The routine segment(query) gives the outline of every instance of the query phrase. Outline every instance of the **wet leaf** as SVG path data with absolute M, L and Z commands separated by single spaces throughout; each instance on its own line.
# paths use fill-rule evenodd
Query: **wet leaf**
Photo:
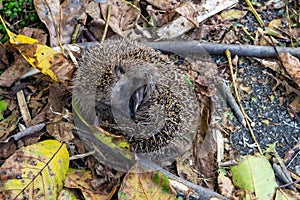
M 63 186 L 62 182 L 65 178 L 69 163 L 69 155 L 66 146 L 55 140 L 45 140 L 45 141 L 32 145 L 24 147 L 15 152 L 12 156 L 7 159 L 0 169 L 0 198 L 2 199 L 6 198 L 13 199 L 47 199 L 52 200 L 56 199 Z
M 3 25 L 10 38 L 10 42 L 12 43 L 15 48 L 17 48 L 22 55 L 31 65 L 39 70 L 43 73 L 50 76 L 53 80 L 63 82 L 70 79 L 73 71 L 73 67 L 68 59 L 66 59 L 62 53 L 58 52 L 36 40 L 32 38 L 22 35 L 17 35 L 8 30 L 2 18 L 0 17 Z
M 135 199 L 146 200 L 150 199 L 152 200 L 169 199 L 173 199 L 176 197 L 176 193 L 171 186 L 167 177 L 162 173 L 158 171 L 147 172 L 143 172 L 143 170 L 137 163 L 125 177 L 118 193 L 118 199 L 122 200 L 131 199 Z
M 234 185 L 240 188 L 254 193 L 258 199 L 271 199 L 275 192 L 275 189 L 277 186 L 273 169 L 267 159 L 263 156 L 259 155 L 253 156 L 247 156 L 243 157 L 243 160 L 236 165 L 231 167 L 232 178 Z

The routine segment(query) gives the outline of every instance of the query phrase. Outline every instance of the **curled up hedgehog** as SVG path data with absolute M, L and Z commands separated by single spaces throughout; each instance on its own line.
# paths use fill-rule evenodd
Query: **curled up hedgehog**
M 193 88 L 187 81 L 186 71 L 181 70 L 170 60 L 159 52 L 147 47 L 143 44 L 126 39 L 117 39 L 113 40 L 108 40 L 102 44 L 98 44 L 88 49 L 83 56 L 76 74 L 74 82 L 73 100 L 86 122 L 100 127 L 107 132 L 119 137 L 123 137 L 130 145 L 129 151 L 139 155 L 142 155 L 154 161 L 169 160 L 174 158 L 190 148 L 197 130 L 199 117 L 198 104 Z M 102 148 L 102 152 L 97 153 L 106 156 L 111 163 L 116 158 L 108 153 L 109 148 Z M 90 142 L 94 139 L 90 138 L 85 140 Z

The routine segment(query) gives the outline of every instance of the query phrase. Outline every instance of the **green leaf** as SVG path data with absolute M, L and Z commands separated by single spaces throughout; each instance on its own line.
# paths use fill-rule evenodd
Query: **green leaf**
M 260 155 L 255 155 L 253 156 L 247 156 L 243 157 L 243 160 L 236 165 L 231 167 L 232 176 L 234 185 L 242 189 L 250 191 L 255 193 L 256 197 L 259 199 L 267 200 L 271 200 L 274 194 L 275 190 L 277 186 L 274 173 L 272 168 L 269 162 L 264 156 Z
M 0 120 L 4 119 L 3 118 L 3 116 L 1 112 L 6 110 L 7 106 L 7 102 L 4 100 L 0 100 Z

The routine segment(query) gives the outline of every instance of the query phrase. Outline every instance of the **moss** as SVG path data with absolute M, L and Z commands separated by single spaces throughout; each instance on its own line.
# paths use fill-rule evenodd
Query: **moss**
M 10 28 L 13 28 L 14 30 L 18 30 L 27 26 L 35 24 L 36 27 L 41 27 L 42 25 L 36 12 L 34 8 L 33 1 L 31 0 L 0 0 L 0 14 L 4 19 L 6 21 L 12 25 Z M 0 24 L 0 36 L 3 35 L 3 36 L 0 40 L 1 43 L 5 42 L 8 38 L 2 24 Z

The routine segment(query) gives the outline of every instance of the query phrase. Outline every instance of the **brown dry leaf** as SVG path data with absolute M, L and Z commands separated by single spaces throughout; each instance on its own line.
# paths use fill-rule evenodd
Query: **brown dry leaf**
M 234 186 L 230 178 L 226 176 L 225 175 L 223 172 L 220 172 L 218 176 L 218 188 L 221 194 L 225 196 L 226 197 L 231 198 L 233 193 L 235 189 L 234 190 Z
M 281 61 L 286 70 L 291 77 L 294 82 L 300 87 L 300 64 L 299 59 L 295 57 L 288 53 L 278 53 Z
M 9 63 L 6 56 L 6 50 L 2 43 L 0 43 L 0 69 L 2 69 L 7 68 L 5 67 L 9 65 Z
M 237 0 L 213 0 L 211 1 L 204 1 L 199 4 L 198 4 L 191 2 L 187 2 L 186 5 L 183 5 L 183 9 L 179 8 L 177 10 L 184 16 L 181 16 L 175 20 L 164 26 L 159 29 L 158 28 L 157 35 L 161 38 L 170 39 L 175 38 L 189 31 L 196 26 L 198 26 L 200 22 L 201 22 L 213 15 L 227 8 L 232 6 L 238 2 Z M 191 10 L 188 9 L 190 8 Z
M 151 16 L 154 22 L 154 26 L 156 27 L 160 27 L 166 24 L 171 21 L 178 15 L 177 13 L 173 11 L 167 12 L 161 12 L 161 10 L 154 9 L 152 5 L 148 5 L 146 8 L 147 12 L 148 12 L 149 16 Z
M 291 159 L 294 154 L 298 152 L 298 149 L 300 149 L 300 141 L 298 141 L 296 145 L 286 153 L 284 159 L 288 161 Z
M 96 180 L 92 177 L 92 173 L 89 171 L 85 170 L 81 170 L 69 168 L 69 170 L 67 174 L 67 177 L 64 182 L 64 186 L 70 188 L 75 188 L 80 189 L 85 199 L 86 200 L 100 200 L 98 199 L 105 200 L 110 200 L 115 192 L 118 185 L 115 186 L 110 192 L 106 192 L 102 191 L 98 188 L 94 188 L 92 182 Z
M 74 31 L 76 24 L 77 26 L 79 18 L 85 18 L 84 14 L 84 10 L 86 6 L 87 0 L 77 1 L 79 0 L 66 0 L 60 6 L 60 0 L 34 0 L 35 9 L 40 19 L 46 26 L 50 34 L 50 44 L 52 47 L 57 46 L 60 44 L 67 44 L 71 42 L 71 38 Z
M 140 14 L 138 10 L 132 6 L 125 3 L 125 1 L 119 0 L 113 0 L 109 1 L 105 2 L 107 3 L 102 3 L 100 4 L 101 10 L 101 12 L 105 20 L 107 19 L 108 7 L 109 6 L 111 6 L 111 9 L 109 23 L 109 27 L 116 33 L 122 36 L 126 36 L 125 35 L 124 31 L 128 30 L 134 27 L 135 22 L 138 20 Z
M 234 9 L 229 9 L 231 10 L 226 10 L 222 11 L 221 15 L 220 13 L 220 17 L 221 17 L 223 21 L 230 20 L 237 20 L 243 18 L 247 13 L 247 11 L 245 11 Z
M 276 190 L 276 197 L 273 199 L 278 200 L 284 199 L 291 200 L 298 200 L 300 199 L 300 195 L 299 193 L 289 189 L 280 189 Z
M 276 28 L 280 27 L 282 20 L 283 19 L 276 19 L 272 20 L 270 23 L 269 21 L 268 28 L 275 30 L 276 30 Z
M 73 138 L 74 140 L 74 136 L 72 133 L 73 127 L 74 129 L 74 124 L 65 122 L 58 122 L 56 123 L 48 124 L 46 128 L 48 133 L 56 139 L 62 142 L 70 142 Z
M 5 87 L 9 87 L 16 81 L 24 74 L 29 70 L 31 66 L 30 65 L 22 56 L 21 54 L 15 56 L 15 62 L 7 69 L 1 74 L 0 79 L 0 86 Z
M 100 18 L 101 17 L 100 15 L 101 13 L 99 4 L 94 1 L 91 1 L 87 6 L 86 8 L 86 12 L 88 15 L 94 19 Z
M 199 11 L 201 11 L 203 9 L 202 4 L 196 4 L 190 1 L 189 1 L 182 4 L 174 10 L 177 12 L 182 16 L 189 20 L 190 21 L 194 24 L 194 26 L 198 27 L 199 22 L 198 21 Z
M 186 152 L 186 153 L 176 159 L 176 169 L 179 176 L 191 182 L 198 184 L 199 180 L 198 175 L 199 177 L 199 171 L 198 173 L 195 169 L 195 159 L 192 154 L 191 152 Z
M 6 142 L 8 143 L 4 143 L 0 145 L 0 158 L 4 158 L 5 159 L 12 155 L 16 150 L 17 148 L 15 143 L 13 142 Z
M 118 199 L 122 200 L 133 199 L 149 199 L 153 200 L 168 199 L 174 199 L 176 196 L 176 191 L 172 187 L 168 179 L 164 174 L 159 171 L 148 172 L 144 169 L 137 163 L 126 175 L 123 180 L 122 184 L 118 193 Z
M 300 96 L 297 96 L 289 105 L 287 109 L 290 115 L 294 116 L 295 113 L 299 113 L 300 111 Z
M 149 4 L 153 5 L 153 6 L 165 11 L 170 11 L 178 7 L 181 3 L 185 1 L 186 0 L 146 0 Z
M 273 70 L 274 72 L 279 73 L 289 79 L 290 79 L 290 76 L 288 75 L 284 69 L 285 68 L 282 68 L 278 62 L 279 61 L 272 61 L 264 59 L 259 59 L 255 58 L 255 60 L 259 61 L 260 63 L 266 67 L 267 67 Z

